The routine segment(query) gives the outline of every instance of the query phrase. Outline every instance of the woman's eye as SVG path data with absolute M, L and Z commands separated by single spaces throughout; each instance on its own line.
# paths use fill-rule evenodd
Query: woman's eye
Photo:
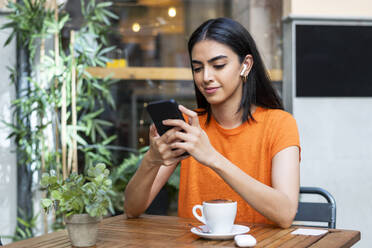
M 220 65 L 214 65 L 214 68 L 217 69 L 221 69 L 226 65 L 224 64 Z
M 199 67 L 197 68 L 193 68 L 193 71 L 196 72 L 200 72 L 202 68 L 203 67 Z

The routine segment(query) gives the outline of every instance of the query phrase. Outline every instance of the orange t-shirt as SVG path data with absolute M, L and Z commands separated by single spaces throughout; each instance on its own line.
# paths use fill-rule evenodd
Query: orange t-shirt
M 271 176 L 272 168 L 272 159 L 278 152 L 289 146 L 296 146 L 300 147 L 298 130 L 295 119 L 288 113 L 282 110 L 266 109 L 259 106 L 253 114 L 255 121 L 246 122 L 236 128 L 230 129 L 223 129 L 212 116 L 209 125 L 205 125 L 207 114 L 199 116 L 199 121 L 201 126 L 206 132 L 213 147 L 230 161 L 252 177 L 268 186 L 272 186 L 272 180 Z M 236 222 L 267 223 L 272 223 L 246 203 L 241 196 L 234 191 L 221 177 L 211 169 L 197 162 L 194 158 L 191 157 L 182 161 L 181 166 L 178 208 L 178 213 L 179 217 L 193 218 L 192 209 L 194 205 L 200 204 L 204 201 L 214 199 L 230 199 L 236 201 L 238 205 L 237 211 Z

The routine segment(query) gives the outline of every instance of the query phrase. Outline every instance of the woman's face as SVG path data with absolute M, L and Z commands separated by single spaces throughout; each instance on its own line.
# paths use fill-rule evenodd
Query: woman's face
M 194 80 L 199 90 L 213 107 L 213 105 L 227 104 L 232 107 L 239 106 L 242 96 L 242 81 L 240 77 L 240 73 L 243 68 L 238 56 L 230 47 L 212 40 L 203 40 L 196 43 L 191 51 L 192 61 Z

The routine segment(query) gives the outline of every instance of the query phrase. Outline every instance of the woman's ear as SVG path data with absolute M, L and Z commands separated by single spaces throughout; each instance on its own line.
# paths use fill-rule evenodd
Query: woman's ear
M 245 77 L 247 77 L 253 65 L 253 58 L 251 54 L 248 54 L 244 59 L 243 64 L 243 68 L 240 74 L 240 76 Z

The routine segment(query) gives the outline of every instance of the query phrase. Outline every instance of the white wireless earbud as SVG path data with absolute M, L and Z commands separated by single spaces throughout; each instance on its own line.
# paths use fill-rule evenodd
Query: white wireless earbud
M 240 74 L 240 76 L 244 76 L 244 74 L 247 68 L 247 65 L 245 64 L 243 64 L 243 68 Z

